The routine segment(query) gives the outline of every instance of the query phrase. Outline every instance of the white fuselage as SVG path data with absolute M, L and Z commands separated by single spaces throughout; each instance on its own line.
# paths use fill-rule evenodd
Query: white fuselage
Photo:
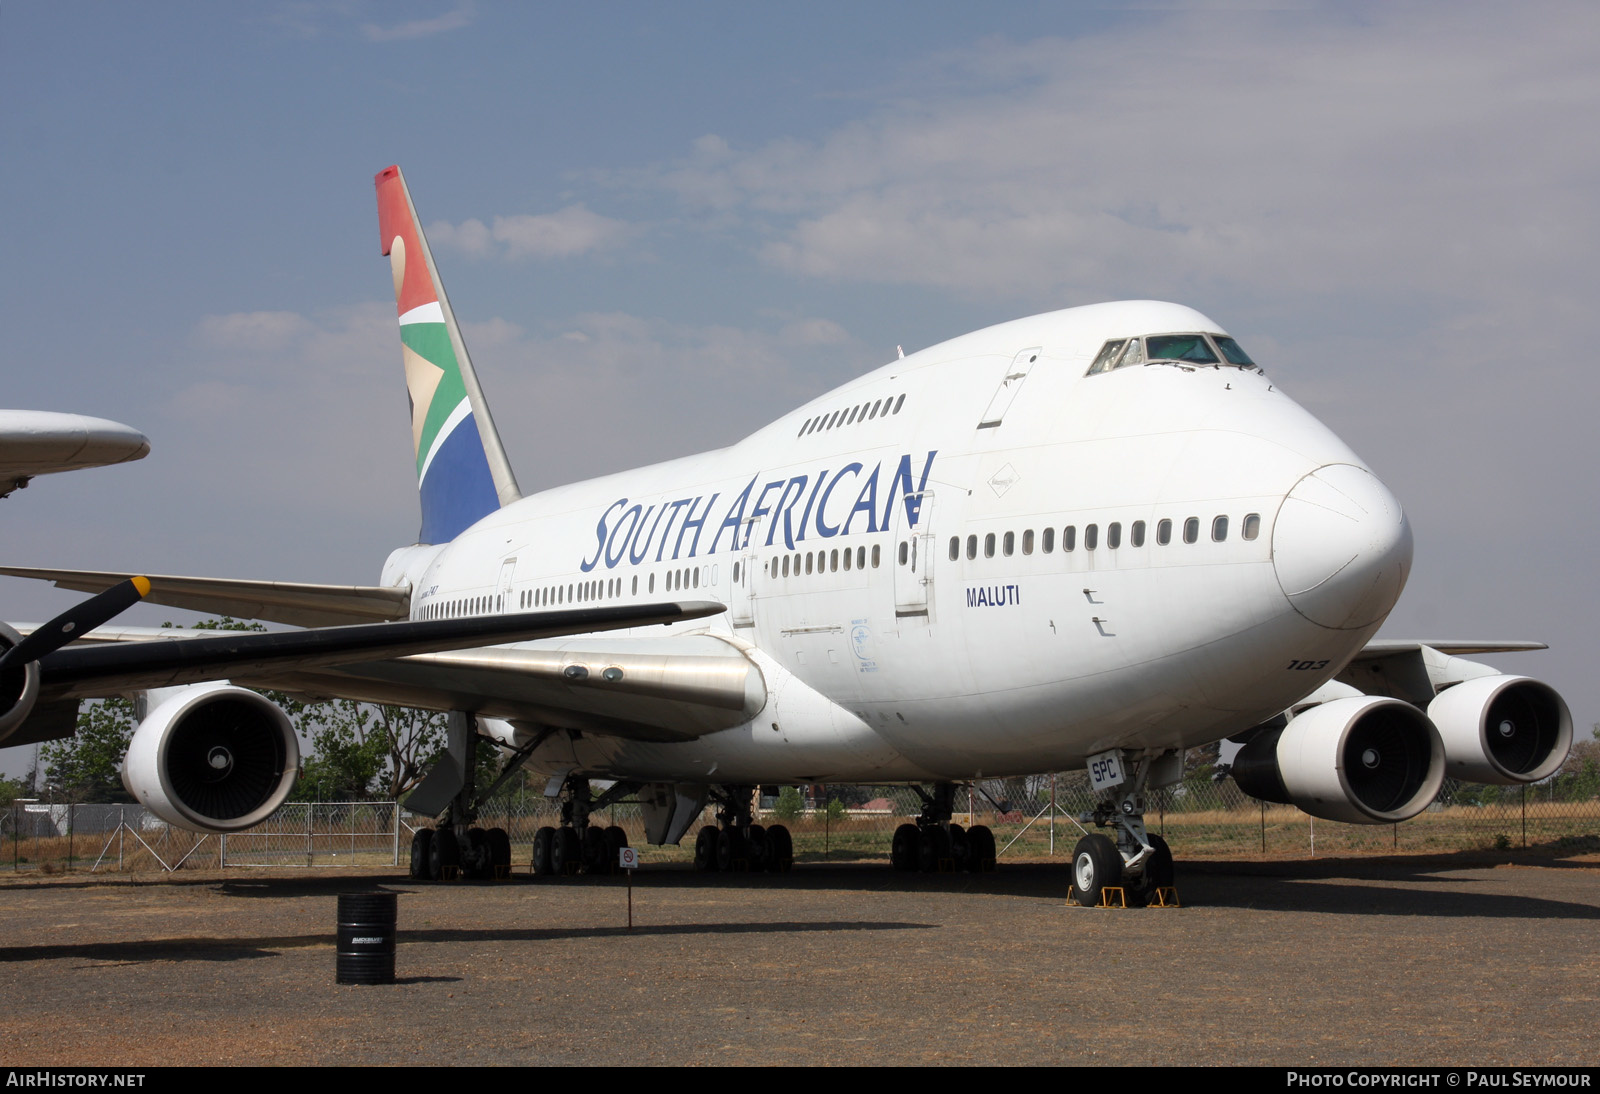
M 1410 535 L 1394 500 L 1346 445 L 1254 368 L 1148 364 L 1085 374 L 1107 340 L 1163 332 L 1221 332 L 1213 321 L 1178 305 L 1130 301 L 1061 311 L 988 328 L 903 358 L 816 399 L 728 448 L 546 491 L 500 509 L 442 548 L 397 553 L 385 581 L 411 580 L 414 618 L 616 603 L 714 598 L 730 611 L 677 629 L 720 636 L 746 653 L 766 680 L 766 707 L 744 724 L 684 742 L 651 743 L 592 734 L 555 734 L 539 747 L 533 766 L 647 780 L 750 782 L 955 779 L 1063 769 L 1109 747 L 1162 750 L 1208 742 L 1272 717 L 1327 679 L 1373 634 L 1397 597 L 1410 561 Z

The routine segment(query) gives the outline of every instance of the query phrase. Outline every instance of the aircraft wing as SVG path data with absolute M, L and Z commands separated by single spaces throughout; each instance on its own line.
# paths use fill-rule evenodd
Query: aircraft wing
M 25 487 L 33 476 L 137 460 L 149 453 L 149 440 L 135 429 L 110 420 L 74 414 L 20 410 L 0 410 L 0 498 L 20 487 Z
M 1381 639 L 1368 642 L 1334 678 L 1367 694 L 1388 695 L 1425 708 L 1445 682 L 1460 677 L 1443 671 L 1445 664 L 1457 666 L 1464 664 L 1450 659 L 1469 655 L 1540 650 L 1548 648 L 1545 643 L 1520 641 L 1429 640 Z M 1494 673 L 1486 666 L 1479 666 L 1482 673 Z
M 1368 642 L 1364 648 L 1355 655 L 1353 662 L 1387 657 L 1399 653 L 1417 651 L 1425 647 L 1453 656 L 1462 656 L 1488 653 L 1533 651 L 1547 649 L 1548 645 L 1540 642 L 1522 641 L 1421 640 L 1376 639 Z
M 321 669 L 354 662 L 377 663 L 420 654 L 676 622 L 721 613 L 725 606 L 707 600 L 522 613 L 464 619 L 371 624 L 287 632 L 177 632 L 166 638 L 80 643 L 57 649 L 30 663 L 38 672 L 34 713 L 7 711 L 16 729 L 4 738 L 7 744 L 23 744 L 52 738 L 38 734 L 59 728 L 60 718 L 48 717 L 41 726 L 34 718 L 58 713 L 82 699 L 121 694 L 129 691 L 225 679 L 250 680 L 266 675 Z
M 284 672 L 271 669 L 230 677 L 237 684 L 283 690 L 310 697 L 338 697 L 444 711 L 463 710 L 527 725 L 551 726 L 634 740 L 668 742 L 689 740 L 750 721 L 765 705 L 767 693 L 762 673 L 738 646 L 710 633 L 660 637 L 582 638 L 530 648 L 479 648 Z
M 410 588 L 326 585 L 252 580 L 218 579 L 168 575 L 147 575 L 151 588 L 145 601 L 204 613 L 270 621 L 301 627 L 321 627 L 400 620 L 409 616 Z M 0 567 L 0 574 L 49 581 L 61 588 L 94 593 L 101 592 L 135 575 L 130 572 L 106 572 L 23 567 Z

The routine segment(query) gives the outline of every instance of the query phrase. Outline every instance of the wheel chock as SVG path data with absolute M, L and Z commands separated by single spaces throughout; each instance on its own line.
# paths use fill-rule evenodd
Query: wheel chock
M 447 865 L 441 867 L 441 881 L 450 882 L 460 881 L 462 877 L 462 869 L 458 866 L 453 866 Z
M 936 872 L 941 873 L 956 873 L 957 871 L 955 860 L 952 858 L 943 858 L 938 860 Z
M 1128 908 L 1124 886 L 1105 886 L 1101 890 L 1099 903 L 1094 906 L 1100 908 Z M 1077 890 L 1075 886 L 1069 886 L 1067 897 L 1068 903 L 1072 903 Z
M 1181 906 L 1174 886 L 1164 886 L 1156 889 L 1148 906 L 1153 907 L 1169 907 L 1176 908 Z
M 500 881 L 510 879 L 512 875 L 512 869 L 510 864 L 494 866 L 494 880 Z

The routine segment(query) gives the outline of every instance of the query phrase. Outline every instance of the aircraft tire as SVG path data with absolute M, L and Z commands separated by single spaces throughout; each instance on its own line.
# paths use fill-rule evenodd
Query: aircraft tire
M 716 872 L 718 868 L 716 848 L 718 840 L 718 830 L 713 826 L 708 825 L 701 828 L 696 838 L 694 864 L 696 872 Z
M 1122 884 L 1122 866 L 1121 857 L 1114 843 L 1104 835 L 1095 833 L 1083 836 L 1076 844 L 1073 854 L 1073 896 L 1081 906 L 1092 907 L 1100 903 L 1102 891 L 1108 886 L 1117 886 Z
M 589 825 L 584 830 L 582 837 L 582 869 L 585 874 L 609 874 L 613 864 L 607 862 L 607 852 L 608 846 L 604 829 L 597 825 Z
M 430 864 L 431 847 L 434 833 L 432 829 L 422 828 L 414 832 L 410 852 L 409 877 L 413 880 L 428 880 L 430 876 Z
M 991 829 L 984 825 L 976 825 L 966 832 L 968 847 L 966 867 L 972 873 L 991 872 L 997 868 L 997 858 L 996 843 Z
M 564 826 L 553 830 L 551 860 L 554 874 L 562 876 L 576 874 L 581 866 L 581 844 L 578 834 L 572 827 Z
M 723 828 L 717 832 L 716 849 L 717 869 L 722 872 L 743 872 L 748 868 L 749 862 L 748 850 L 743 835 L 736 828 Z
M 891 846 L 891 864 L 893 869 L 900 872 L 910 872 L 917 869 L 920 852 L 920 832 L 916 825 L 908 823 L 899 826 L 894 833 Z
M 459 841 L 453 829 L 448 827 L 436 830 L 432 843 L 430 859 L 430 876 L 432 880 L 442 880 L 452 868 L 458 871 L 462 864 L 462 859 Z
M 950 844 L 950 856 L 954 862 L 955 870 L 959 872 L 968 869 L 968 860 L 970 856 L 970 841 L 966 830 L 959 824 L 951 823 L 947 828 Z
M 467 831 L 467 846 L 463 855 L 464 875 L 471 880 L 481 880 L 491 875 L 487 835 L 481 828 L 473 827 Z
M 555 828 L 548 826 L 537 828 L 534 838 L 531 864 L 533 873 L 537 876 L 549 876 L 556 873 L 552 859 Z
M 508 874 L 512 859 L 512 851 L 509 835 L 504 828 L 495 827 L 487 830 L 489 853 L 489 876 L 493 878 L 498 877 L 503 867 Z
M 768 846 L 767 868 L 770 872 L 786 873 L 792 870 L 794 861 L 792 837 L 786 826 L 780 824 L 769 827 L 766 832 Z
M 760 824 L 751 824 L 745 832 L 745 846 L 751 872 L 764 872 L 767 868 L 767 862 L 770 852 L 767 830 Z
M 935 825 L 919 829 L 917 847 L 917 868 L 924 873 L 935 873 L 939 871 L 941 861 L 950 858 L 950 843 L 949 836 L 942 827 Z
M 1174 867 L 1171 852 L 1165 840 L 1159 835 L 1149 834 L 1147 838 L 1154 851 L 1145 864 L 1143 873 L 1137 882 L 1124 885 L 1129 906 L 1147 906 L 1154 897 L 1158 888 L 1169 887 L 1174 884 Z

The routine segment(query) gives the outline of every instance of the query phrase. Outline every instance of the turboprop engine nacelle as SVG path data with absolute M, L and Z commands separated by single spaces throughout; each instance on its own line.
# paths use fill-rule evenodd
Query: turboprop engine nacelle
M 1420 813 L 1438 794 L 1444 777 L 1445 755 L 1438 731 L 1424 713 L 1409 703 L 1386 697 L 1352 695 L 1320 703 L 1295 716 L 1282 728 L 1262 729 L 1244 745 L 1233 762 L 1232 775 L 1243 791 L 1262 800 L 1291 804 L 1316 817 L 1350 823 L 1377 824 L 1404 821 Z
M 207 832 L 229 832 L 248 828 L 265 819 L 287 798 L 299 769 L 298 741 L 286 713 L 256 692 L 223 683 L 211 683 L 174 689 L 138 724 L 122 767 L 123 784 L 138 801 L 167 822 L 188 829 Z
M 37 662 L 30 661 L 0 673 L 0 741 L 4 740 L 24 722 L 35 705 L 39 691 L 40 673 Z M 21 641 L 21 636 L 9 626 L 0 622 L 0 651 L 9 650 Z
M 1441 690 L 1428 706 L 1428 717 L 1439 730 L 1446 753 L 1448 775 L 1467 781 L 1505 785 L 1535 782 L 1554 774 L 1567 757 L 1572 741 L 1572 722 L 1566 703 L 1552 687 L 1527 677 L 1500 674 L 1474 677 Z

